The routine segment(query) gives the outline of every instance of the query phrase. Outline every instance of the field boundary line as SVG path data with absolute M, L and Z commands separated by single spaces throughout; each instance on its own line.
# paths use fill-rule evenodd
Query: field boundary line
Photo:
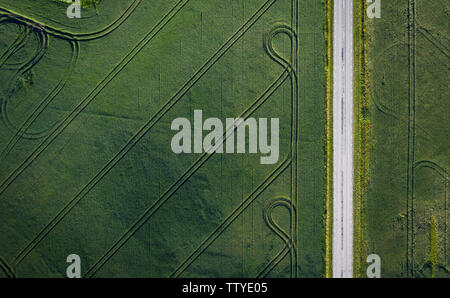
M 408 41 L 409 53 L 408 57 L 409 77 L 409 102 L 408 107 L 409 111 L 408 118 L 408 152 L 407 191 L 406 210 L 407 208 L 407 241 L 406 264 L 407 277 L 414 277 L 414 246 L 415 242 L 414 227 L 414 175 L 415 153 L 415 108 L 416 100 L 415 95 L 416 73 L 416 42 L 415 17 L 416 15 L 415 0 L 408 0 Z
M 299 145 L 299 95 L 298 91 L 299 51 L 299 42 L 298 38 L 299 26 L 298 16 L 299 12 L 299 0 L 292 0 L 291 5 L 291 44 L 291 52 L 290 63 L 293 69 L 293 74 L 291 74 L 291 141 L 292 166 L 291 169 L 291 202 L 290 206 L 291 222 L 290 226 L 291 240 L 289 251 L 291 259 L 291 278 L 296 278 L 298 275 L 298 230 L 298 206 L 299 202 L 298 195 L 298 169 L 299 161 L 298 157 Z M 275 262 L 273 268 L 280 263 L 283 258 L 279 261 Z
M 366 261 L 365 256 L 368 256 L 368 243 L 365 232 L 366 230 L 366 211 L 365 207 L 367 191 L 369 182 L 370 154 L 370 120 L 362 111 L 369 109 L 372 101 L 376 101 L 371 96 L 369 81 L 368 59 L 369 43 L 370 27 L 371 23 L 366 18 L 366 13 L 367 3 L 363 0 L 355 0 L 354 15 L 354 53 L 355 57 L 354 62 L 354 98 L 354 113 L 355 117 L 354 122 L 357 126 L 354 131 L 354 175 L 355 179 L 354 190 L 354 219 L 354 261 L 353 265 L 354 271 L 354 277 L 365 277 L 366 275 L 363 268 Z
M 326 209 L 325 232 L 325 278 L 332 278 L 332 245 L 333 203 L 333 182 L 332 178 L 333 174 L 333 117 L 332 109 L 333 101 L 333 42 L 332 38 L 333 34 L 333 4 L 332 0 L 326 0 L 325 6 L 326 22 L 326 28 L 325 30 L 327 46 L 326 85 L 327 85 L 326 94 Z

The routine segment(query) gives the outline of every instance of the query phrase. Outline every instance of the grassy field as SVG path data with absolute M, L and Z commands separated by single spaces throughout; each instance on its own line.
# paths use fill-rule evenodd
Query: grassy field
M 357 215 L 355 267 L 358 276 L 365 276 L 365 258 L 372 253 L 380 255 L 382 264 L 381 269 L 383 277 L 449 277 L 450 267 L 448 256 L 448 184 L 449 152 L 448 123 L 449 107 L 445 103 L 449 97 L 448 82 L 449 56 L 449 25 L 448 16 L 449 6 L 446 1 L 403 0 L 399 1 L 383 1 L 381 19 L 368 19 L 363 9 L 358 19 L 361 42 L 358 43 L 358 90 L 359 104 L 358 109 L 359 121 L 357 155 L 358 161 L 356 199 L 358 206 Z M 355 1 L 358 5 L 366 1 Z
M 209 0 L 101 1 L 94 7 L 82 9 L 82 19 L 67 19 L 67 4 L 51 0 L 2 0 L 0 7 L 0 219 L 0 275 L 12 277 L 65 277 L 68 254 L 80 254 L 83 277 L 320 277 L 326 275 L 327 137 L 327 21 L 324 0 Z M 276 165 L 261 165 L 257 154 L 173 154 L 170 145 L 174 133 L 170 128 L 172 120 L 179 117 L 193 118 L 193 110 L 203 109 L 204 118 L 215 117 L 223 120 L 230 117 L 280 118 L 280 159 Z
M 325 32 L 325 36 L 327 41 L 327 63 L 326 67 L 327 77 L 327 104 L 326 108 L 327 112 L 327 131 L 326 133 L 327 141 L 326 145 L 327 159 L 326 167 L 327 171 L 327 188 L 326 211 L 326 240 L 325 266 L 326 264 L 325 273 L 325 277 L 330 278 L 332 277 L 332 249 L 333 213 L 332 215 L 333 207 L 332 208 L 333 200 L 333 181 L 332 183 L 333 169 L 332 165 L 333 163 L 333 116 L 332 110 L 333 94 L 333 47 L 333 0 L 326 0 L 324 4 L 326 5 L 326 10 L 327 20 Z
M 92 7 L 96 5 L 101 1 L 99 0 L 81 0 L 80 3 L 82 8 L 88 8 Z M 74 2 L 71 0 L 52 0 L 54 1 L 66 3 L 72 4 Z

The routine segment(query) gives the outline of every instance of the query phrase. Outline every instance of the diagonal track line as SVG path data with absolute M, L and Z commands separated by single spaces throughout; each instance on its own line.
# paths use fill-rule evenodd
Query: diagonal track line
M 214 154 L 217 147 L 222 146 L 224 141 L 233 134 L 234 130 L 240 125 L 235 125 L 228 128 L 222 137 L 218 140 L 216 145 L 204 153 L 158 200 L 151 207 L 147 209 L 143 216 L 138 219 L 132 227 L 127 230 L 117 242 L 112 245 L 112 246 L 88 272 L 86 276 L 90 277 L 96 273 L 133 235 L 170 199 L 182 185 L 200 169 Z M 251 106 L 242 113 L 239 118 L 246 119 L 258 109 L 283 83 L 288 78 L 289 74 L 286 70 Z
M 20 263 L 32 250 L 67 214 L 78 202 L 86 196 L 105 175 L 109 173 L 114 166 L 137 144 L 154 125 L 172 108 L 214 64 L 241 38 L 277 0 L 268 0 L 252 15 L 240 29 L 236 31 L 232 37 L 210 58 L 190 80 L 188 80 L 182 88 L 150 119 L 146 122 L 118 153 L 102 168 L 64 208 L 57 214 L 55 218 L 44 227 L 38 234 L 16 257 L 16 264 Z M 285 79 L 288 77 L 286 70 L 284 73 Z
M 213 233 L 209 235 L 191 255 L 169 276 L 171 277 L 178 277 L 201 255 L 239 216 L 241 214 L 274 182 L 291 164 L 291 160 L 292 159 L 288 158 L 281 163 L 250 195 L 217 227 Z
M 270 274 L 275 267 L 283 260 L 290 251 L 292 249 L 288 246 L 285 246 L 266 266 L 263 269 L 256 277 L 257 278 L 266 278 L 268 274 Z
M 14 278 L 16 277 L 14 272 L 13 270 L 4 259 L 0 257 L 0 267 L 5 273 L 9 278 Z
M 422 33 L 423 36 L 438 49 L 441 53 L 445 55 L 448 60 L 450 58 L 450 54 L 448 48 L 441 42 L 430 32 L 424 27 L 421 27 L 421 26 L 417 28 L 418 32 Z M 417 20 L 416 23 L 418 23 Z
M 120 63 L 116 65 L 113 69 L 70 113 L 41 143 L 10 175 L 0 184 L 0 196 L 4 192 L 15 179 L 52 143 L 65 129 L 100 93 L 117 75 L 121 71 L 131 62 L 134 58 L 173 18 L 190 0 L 181 0 L 170 10 L 150 32 L 122 59 Z
M 16 21 L 32 27 L 39 28 L 47 33 L 59 38 L 71 41 L 86 41 L 100 38 L 105 36 L 112 32 L 122 25 L 135 10 L 140 4 L 142 0 L 134 0 L 126 9 L 121 16 L 114 20 L 111 24 L 104 28 L 100 30 L 94 32 L 88 33 L 76 33 L 58 29 L 53 27 L 49 25 L 43 24 L 16 12 L 2 7 L 0 7 L 0 15 L 8 16 Z

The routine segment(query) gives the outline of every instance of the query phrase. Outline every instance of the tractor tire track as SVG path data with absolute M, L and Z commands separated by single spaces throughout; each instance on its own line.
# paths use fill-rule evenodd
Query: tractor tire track
M 221 146 L 228 137 L 232 136 L 234 132 L 242 122 L 237 122 L 231 127 L 229 127 L 222 138 L 218 140 L 216 145 L 212 147 L 204 153 L 157 201 L 150 208 L 146 210 L 145 214 L 139 218 L 137 222 L 102 256 L 95 266 L 98 267 L 93 270 L 88 270 L 93 272 L 88 277 L 92 276 L 96 272 L 144 225 L 176 192 L 180 188 L 215 154 L 217 148 Z M 244 120 L 251 116 L 270 96 L 273 92 L 279 88 L 288 77 L 288 75 L 285 71 L 280 77 L 270 88 L 272 91 L 268 90 L 245 111 L 237 118 Z
M 100 93 L 134 58 L 172 19 L 190 0 L 181 0 L 172 9 L 149 33 L 125 56 L 101 82 L 97 84 L 91 92 L 78 104 L 76 108 L 71 111 L 67 117 L 60 122 L 57 126 L 25 160 L 21 165 L 14 170 L 10 174 L 0 185 L 0 196 L 23 171 L 55 140 L 65 129 Z
M 265 208 L 264 213 L 264 220 L 267 225 L 285 244 L 284 248 L 272 259 L 256 277 L 259 278 L 265 278 L 284 258 L 289 252 L 291 256 L 296 254 L 297 247 L 294 241 L 293 232 L 291 229 L 290 235 L 283 230 L 274 220 L 272 214 L 273 210 L 278 207 L 285 207 L 289 211 L 290 215 L 290 228 L 292 229 L 294 225 L 293 224 L 296 220 L 295 207 L 297 206 L 293 206 L 292 201 L 286 198 L 280 198 L 272 202 Z M 291 268 L 291 278 L 293 278 L 294 272 Z M 292 262 L 297 258 L 291 258 L 291 266 L 292 268 Z
M 48 25 L 39 23 L 25 16 L 11 10 L 6 9 L 0 7 L 0 14 L 4 15 L 9 17 L 17 22 L 20 22 L 33 27 L 36 27 L 55 37 L 72 41 L 86 41 L 91 40 L 98 39 L 105 36 L 109 34 L 115 30 L 125 22 L 128 18 L 140 4 L 142 0 L 134 0 L 121 16 L 114 20 L 111 24 L 104 28 L 95 32 L 87 33 L 76 33 L 62 30 L 54 28 Z
M 8 119 L 6 101 L 3 103 L 2 110 L 2 114 L 5 125 L 15 132 L 15 134 L 11 139 L 0 155 L 0 162 L 4 161 L 7 156 L 21 138 L 34 139 L 45 137 L 45 132 L 36 134 L 27 133 L 27 130 L 62 90 L 66 84 L 70 76 L 73 71 L 78 59 L 79 55 L 79 42 L 71 42 L 72 52 L 72 57 L 69 65 L 63 77 L 55 87 L 44 99 L 19 128 L 16 128 Z
M 0 267 L 4 272 L 7 276 L 9 278 L 16 278 L 16 276 L 13 270 L 9 265 L 4 259 L 0 257 Z
M 407 277 L 414 277 L 414 245 L 415 241 L 414 228 L 414 204 L 413 200 L 414 194 L 414 175 L 415 153 L 415 128 L 416 100 L 415 95 L 416 73 L 416 54 L 415 50 L 416 44 L 415 0 L 408 0 L 408 43 L 409 53 L 408 57 L 409 79 L 409 102 L 408 107 L 409 111 L 408 118 L 408 154 L 407 159 L 408 163 L 407 174 L 407 192 L 406 196 L 407 224 L 406 257 L 406 270 Z
M 219 225 L 213 233 L 209 235 L 191 255 L 169 276 L 173 278 L 180 276 L 202 253 L 225 231 L 234 221 L 243 212 L 269 187 L 291 164 L 291 159 L 289 158 L 283 161 L 250 195 Z
M 56 215 L 54 219 L 43 228 L 38 234 L 16 257 L 16 264 L 20 263 L 31 251 L 67 214 L 83 198 L 92 190 L 95 186 L 146 134 L 193 86 L 205 74 L 256 22 L 277 0 L 268 0 L 246 22 L 241 28 L 234 33 L 228 40 L 197 72 L 158 112 L 141 127 L 138 131 L 118 153 L 100 170 L 66 206 Z M 177 13 L 189 0 L 181 0 L 178 5 Z M 0 187 L 0 195 L 4 190 L 3 183 Z M 48 145 L 48 144 L 35 156 L 37 157 Z M 289 75 L 285 73 L 286 79 Z M 66 126 L 71 123 L 67 122 Z M 52 140 L 56 139 L 55 135 Z M 46 140 L 52 136 L 50 135 Z

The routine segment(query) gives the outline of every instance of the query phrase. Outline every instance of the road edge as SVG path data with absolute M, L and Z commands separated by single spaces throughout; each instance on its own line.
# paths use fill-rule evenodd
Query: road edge
M 326 216 L 325 223 L 326 227 L 325 240 L 326 249 L 325 256 L 325 278 L 332 278 L 332 250 L 333 216 L 333 145 L 333 115 L 332 111 L 333 103 L 333 43 L 333 0 L 326 0 L 326 23 L 325 34 L 327 46 L 326 85 L 326 136 Z
M 370 103 L 370 84 L 367 55 L 367 51 L 369 47 L 368 33 L 366 25 L 367 20 L 365 12 L 367 7 L 366 1 L 362 0 L 354 0 L 354 178 L 354 245 L 354 258 L 353 262 L 354 276 L 360 278 L 365 277 L 364 267 L 368 250 L 366 232 L 365 195 L 368 189 L 369 181 L 370 141 L 370 120 L 368 116 L 368 111 Z

